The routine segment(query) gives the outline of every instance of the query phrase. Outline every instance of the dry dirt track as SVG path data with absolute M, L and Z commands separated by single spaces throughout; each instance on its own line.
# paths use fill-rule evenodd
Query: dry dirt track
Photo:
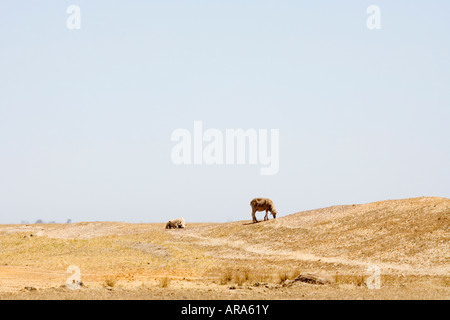
M 197 224 L 188 222 L 188 229 L 164 230 L 164 224 L 130 224 L 118 222 L 86 222 L 73 224 L 29 225 L 0 225 L 0 298 L 37 299 L 169 299 L 360 299 L 450 299 L 450 200 L 445 198 L 416 198 L 384 201 L 360 205 L 339 206 L 302 212 L 255 224 L 245 221 Z M 294 277 L 300 273 L 314 273 L 328 276 L 334 281 L 327 285 L 299 283 L 287 289 L 280 284 L 286 279 Z M 64 286 L 68 277 L 67 267 L 75 264 L 80 270 L 82 285 L 80 290 L 69 290 Z M 370 290 L 365 286 L 368 278 L 367 268 L 374 265 L 380 268 L 382 287 L 378 290 Z

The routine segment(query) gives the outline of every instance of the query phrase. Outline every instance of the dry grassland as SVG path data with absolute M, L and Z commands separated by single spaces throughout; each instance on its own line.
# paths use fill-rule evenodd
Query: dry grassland
M 0 299 L 450 299 L 450 199 L 432 197 L 384 201 L 360 205 L 338 206 L 287 215 L 273 220 L 252 224 L 250 220 L 227 223 L 188 223 L 186 229 L 165 230 L 165 223 L 145 224 L 130 224 L 118 222 L 85 222 L 72 224 L 26 225 L 0 225 Z M 322 285 L 294 281 L 291 286 L 282 286 L 285 281 L 306 273 L 314 274 L 330 280 L 328 284 Z M 65 285 L 71 274 L 66 271 L 72 264 L 80 269 L 81 287 L 73 291 Z M 380 271 L 380 289 L 369 289 L 367 282 L 372 275 L 367 269 L 374 264 Z

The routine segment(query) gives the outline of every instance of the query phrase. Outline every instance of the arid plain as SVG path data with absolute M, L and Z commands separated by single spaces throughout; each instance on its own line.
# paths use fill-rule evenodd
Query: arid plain
M 277 219 L 255 223 L 251 223 L 250 208 L 242 216 L 248 220 L 225 223 L 192 223 L 186 213 L 187 229 L 165 229 L 165 223 L 137 224 L 118 222 L 89 222 L 59 224 L 0 225 L 0 299 L 450 299 L 450 199 L 433 197 L 381 201 L 367 204 L 338 206 L 290 214 L 279 212 Z M 310 275 L 327 280 L 325 284 L 297 281 L 286 284 L 299 275 Z

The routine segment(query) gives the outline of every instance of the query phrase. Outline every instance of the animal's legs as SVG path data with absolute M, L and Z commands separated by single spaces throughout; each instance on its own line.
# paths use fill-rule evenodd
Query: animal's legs
M 252 218 L 254 223 L 257 222 L 258 222 L 255 215 L 256 211 L 256 209 L 253 209 L 252 212 Z
M 268 220 L 268 210 L 266 210 L 266 215 L 265 213 L 264 221 Z

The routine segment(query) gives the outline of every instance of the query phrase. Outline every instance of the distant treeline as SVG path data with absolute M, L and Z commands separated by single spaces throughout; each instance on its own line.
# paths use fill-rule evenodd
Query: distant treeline
M 51 224 L 58 223 L 60 222 L 53 221 L 49 221 L 47 222 L 42 219 L 38 219 L 33 223 L 36 224 Z M 22 220 L 21 223 L 22 224 L 30 224 L 29 221 Z M 69 224 L 73 221 L 71 219 L 67 219 L 65 223 Z

